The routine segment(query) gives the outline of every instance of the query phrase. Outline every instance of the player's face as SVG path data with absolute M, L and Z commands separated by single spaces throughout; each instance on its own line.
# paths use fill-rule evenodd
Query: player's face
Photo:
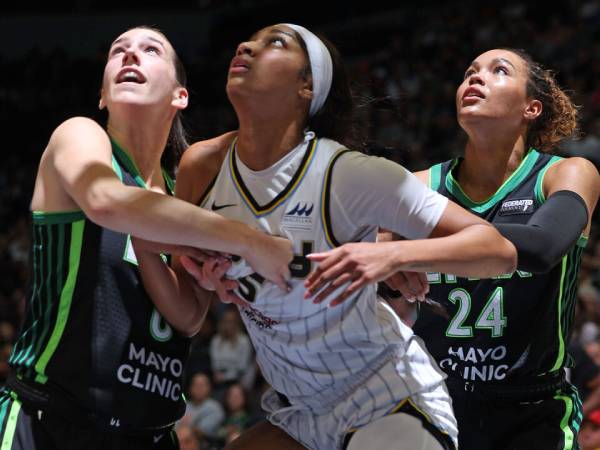
M 519 56 L 509 51 L 497 49 L 486 52 L 478 56 L 470 65 L 465 72 L 464 79 L 458 88 L 456 95 L 457 114 L 459 122 L 463 128 L 473 120 L 484 118 L 500 119 L 513 122 L 517 124 L 522 123 L 528 104 L 526 89 L 528 75 L 526 62 Z
M 298 101 L 300 91 L 310 83 L 310 77 L 305 75 L 309 64 L 308 59 L 293 30 L 283 25 L 275 25 L 263 29 L 255 34 L 247 41 L 240 44 L 230 65 L 227 83 L 227 93 L 234 106 L 239 99 L 252 98 L 265 104 L 274 100 L 280 104 L 292 104 L 288 102 Z
M 115 104 L 142 105 L 182 106 L 177 102 L 184 94 L 187 106 L 187 91 L 177 83 L 174 61 L 174 50 L 166 38 L 161 34 L 155 31 L 141 28 L 136 28 L 127 31 L 118 37 L 112 44 L 110 48 L 103 78 L 101 106 L 107 106 L 110 111 Z

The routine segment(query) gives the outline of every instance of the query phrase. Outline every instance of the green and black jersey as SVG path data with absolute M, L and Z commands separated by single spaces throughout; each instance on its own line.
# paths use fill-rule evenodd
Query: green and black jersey
M 90 221 L 82 211 L 52 213 L 33 212 L 28 307 L 24 324 L 9 361 L 17 377 L 42 390 L 64 393 L 65 398 L 107 420 L 113 431 L 158 428 L 171 424 L 183 415 L 186 406 L 182 398 L 182 374 L 190 340 L 182 337 L 171 328 L 155 309 L 143 286 L 129 236 L 103 228 Z M 113 167 L 125 185 L 146 187 L 128 154 L 113 142 Z M 174 185 L 165 172 L 165 179 L 170 191 Z
M 548 273 L 535 274 L 519 271 L 490 279 L 468 279 L 440 273 L 429 273 L 430 296 L 444 305 L 451 317 L 446 319 L 422 307 L 414 329 L 425 341 L 429 350 L 444 371 L 450 375 L 474 382 L 496 382 L 526 380 L 557 371 L 569 363 L 566 347 L 574 312 L 577 276 L 582 252 L 586 239 L 581 238 Z M 451 199 L 477 215 L 493 223 L 512 223 L 525 224 L 545 200 L 542 187 L 545 171 L 560 158 L 541 153 L 531 148 L 518 168 L 491 198 L 479 203 L 468 198 L 456 181 L 455 172 L 463 159 L 459 158 L 430 167 L 430 187 Z

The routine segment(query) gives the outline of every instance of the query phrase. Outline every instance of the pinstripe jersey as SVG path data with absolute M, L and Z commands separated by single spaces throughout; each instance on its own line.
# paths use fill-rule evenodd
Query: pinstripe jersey
M 181 397 L 181 376 L 190 341 L 176 334 L 158 313 L 143 288 L 129 236 L 103 228 L 90 221 L 81 211 L 51 213 L 33 212 L 28 309 L 23 326 L 9 361 L 17 376 L 43 391 L 54 392 L 59 391 L 80 407 L 106 416 L 106 426 L 117 432 L 123 428 L 141 429 L 167 426 L 183 415 L 185 404 Z M 130 156 L 113 142 L 113 167 L 125 185 L 145 186 Z M 169 190 L 173 184 L 165 173 Z
M 210 190 L 201 202 L 201 206 L 275 235 L 287 236 L 293 243 L 295 257 L 290 266 L 292 274 L 291 290 L 288 294 L 251 271 L 243 261 L 238 261 L 227 274 L 240 282 L 239 293 L 250 305 L 241 309 L 241 314 L 257 353 L 257 359 L 263 374 L 273 388 L 287 396 L 292 404 L 308 406 L 315 413 L 328 411 L 386 364 L 401 357 L 413 336 L 411 330 L 403 324 L 385 303 L 377 298 L 374 285 L 368 285 L 348 298 L 343 304 L 332 308 L 327 305 L 336 293 L 318 305 L 304 298 L 304 278 L 312 271 L 311 263 L 305 256 L 310 253 L 329 250 L 336 245 L 329 214 L 331 193 L 337 188 L 332 185 L 332 175 L 337 160 L 348 151 L 334 140 L 313 138 L 284 157 L 283 164 L 258 172 L 248 173 L 242 180 L 242 169 L 233 144 Z M 380 405 L 390 404 L 441 382 L 442 376 L 427 362 L 418 376 L 408 374 L 401 384 L 396 379 L 388 385 L 384 377 L 377 381 L 385 392 L 374 401 Z M 261 204 L 251 190 L 251 186 L 258 186 L 260 179 L 271 179 L 286 170 L 286 159 L 295 156 L 302 159 L 280 191 L 271 193 L 268 201 Z M 374 242 L 376 235 L 376 226 L 367 229 L 353 230 L 356 240 Z
M 451 314 L 450 322 L 422 308 L 414 328 L 415 332 L 424 339 L 430 352 L 448 374 L 476 382 L 514 382 L 557 371 L 569 363 L 566 345 L 573 320 L 579 264 L 586 239 L 581 238 L 548 273 L 534 274 L 520 271 L 486 280 L 459 278 L 452 275 L 429 273 L 430 296 L 444 305 Z M 481 203 L 472 202 L 462 191 L 455 178 L 454 170 L 461 162 L 460 157 L 434 166 L 430 169 L 430 186 L 487 221 L 494 223 L 526 223 L 545 200 L 542 187 L 544 175 L 549 167 L 560 159 L 531 149 L 517 169 L 492 197 Z

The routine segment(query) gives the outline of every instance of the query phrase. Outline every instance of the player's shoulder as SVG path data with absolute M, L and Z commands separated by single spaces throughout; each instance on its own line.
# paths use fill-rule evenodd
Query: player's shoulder
M 95 121 L 86 117 L 77 116 L 68 119 L 61 123 L 53 132 L 49 142 L 62 141 L 66 139 L 85 140 L 92 138 L 109 139 L 104 129 Z
M 545 177 L 545 182 L 547 183 L 556 180 L 573 179 L 582 178 L 597 181 L 599 176 L 597 168 L 592 162 L 585 158 L 579 157 L 568 157 L 566 158 L 561 158 L 549 168 Z
M 200 167 L 205 171 L 216 174 L 220 168 L 229 148 L 237 133 L 235 132 L 229 132 L 214 138 L 200 141 L 193 144 L 185 151 L 182 157 L 180 165 L 180 170 L 195 170 Z
M 89 154 L 94 153 L 94 149 L 105 151 L 110 151 L 110 140 L 105 130 L 95 121 L 86 117 L 72 117 L 59 124 L 51 135 L 46 149 L 46 153 L 53 153 L 65 150 L 74 150 L 78 152 L 84 151 Z
M 185 200 L 197 204 L 206 193 L 209 188 L 212 181 L 218 174 L 227 153 L 227 151 L 236 135 L 236 132 L 229 132 L 212 139 L 200 141 L 193 144 L 184 152 L 178 168 L 176 190 L 176 195 Z
M 585 158 L 581 157 L 574 156 L 572 157 L 567 157 L 561 158 L 548 170 L 561 171 L 570 171 L 589 170 L 597 172 L 595 165 L 589 160 Z

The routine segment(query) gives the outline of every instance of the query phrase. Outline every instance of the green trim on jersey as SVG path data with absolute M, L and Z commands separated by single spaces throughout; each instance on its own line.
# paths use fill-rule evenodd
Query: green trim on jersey
M 428 183 L 430 188 L 435 191 L 438 190 L 441 183 L 441 177 L 442 163 L 440 163 L 430 167 L 429 172 L 429 179 Z
M 46 211 L 32 211 L 32 219 L 34 224 L 37 225 L 66 224 L 85 219 L 85 213 L 81 210 L 75 210 L 73 211 L 45 212 Z
M 559 289 L 557 300 L 557 341 L 558 345 L 557 354 L 557 359 L 549 372 L 555 372 L 565 366 L 565 360 L 567 357 L 567 367 L 569 364 L 568 359 L 569 357 L 565 349 L 565 343 L 570 333 L 574 315 L 574 310 L 577 303 L 572 300 L 576 297 L 577 287 L 577 277 L 581 263 L 581 258 L 584 248 L 581 246 L 575 246 L 562 258 L 561 265 L 561 271 Z
M 562 310 L 563 312 L 561 317 L 562 323 L 562 332 L 563 339 L 566 343 L 571 332 L 571 327 L 573 323 L 576 305 L 577 304 L 576 299 L 578 287 L 578 276 L 584 247 L 575 246 L 567 255 L 569 259 L 568 266 L 568 272 L 566 276 L 568 281 L 565 297 L 567 301 L 563 306 Z M 569 361 L 567 361 L 567 366 L 571 365 Z
M 563 328 L 562 323 L 563 313 L 562 309 L 563 305 L 563 299 L 565 279 L 567 268 L 568 255 L 565 255 L 562 259 L 561 266 L 561 270 L 559 290 L 557 306 L 558 310 L 557 319 L 558 317 L 558 332 L 559 346 L 557 359 L 554 365 L 550 370 L 551 373 L 561 368 L 564 360 L 565 354 L 565 344 L 562 331 Z
M 571 450 L 574 448 L 575 440 L 575 434 L 571 428 L 570 425 L 573 421 L 572 417 L 573 413 L 576 408 L 574 408 L 573 400 L 568 396 L 557 393 L 554 397 L 555 400 L 562 400 L 565 404 L 565 413 L 560 422 L 560 427 L 563 432 L 564 436 L 564 450 Z
M 4 436 L 5 423 L 7 416 L 7 412 L 11 403 L 11 397 L 12 391 L 5 391 L 0 393 L 0 436 Z M 0 442 L 0 446 L 3 444 Z
M 445 187 L 462 205 L 478 213 L 482 213 L 494 206 L 500 199 L 505 197 L 507 193 L 512 191 L 529 173 L 540 155 L 534 148 L 530 150 L 519 166 L 491 197 L 481 202 L 476 202 L 470 199 L 464 192 L 452 175 L 452 171 L 456 166 L 460 160 L 458 158 L 454 160 L 446 178 Z
M 114 154 L 113 154 L 111 158 L 112 167 L 114 171 L 120 180 L 121 181 L 123 181 L 123 174 L 120 166 Z
M 17 423 L 18 416 L 21 408 L 21 404 L 17 401 L 13 401 L 11 402 L 7 402 L 7 405 L 12 404 L 8 413 L 8 419 L 4 431 L 3 435 L 3 439 L 1 443 L 0 450 L 10 450 L 12 447 L 15 432 Z M 3 417 L 6 413 L 5 411 L 0 411 L 0 425 L 5 417 Z
M 138 168 L 130 154 L 124 149 L 112 138 L 110 138 L 113 150 L 112 163 L 113 168 L 120 180 L 123 181 L 122 169 L 120 167 L 121 163 L 134 179 L 137 185 L 142 188 L 147 188 L 145 181 L 144 181 Z M 166 189 L 170 195 L 173 195 L 175 186 L 175 181 L 167 172 L 164 168 L 161 168 Z
M 536 182 L 535 188 L 534 190 L 537 201 L 542 205 L 546 200 L 545 196 L 543 192 L 543 181 L 546 173 L 549 168 L 557 162 L 563 159 L 563 158 L 557 156 L 553 156 L 548 162 L 546 166 L 539 173 Z
M 162 168 L 162 172 L 163 178 L 165 181 L 165 185 L 170 195 L 173 195 L 175 191 L 175 181 L 167 172 L 164 168 Z
M 61 293 L 59 302 L 57 319 L 49 341 L 44 351 L 35 365 L 36 373 L 36 382 L 44 383 L 48 380 L 45 371 L 49 361 L 58 346 L 67 322 L 71 306 L 74 289 L 79 267 L 82 241 L 85 221 L 81 220 L 73 223 L 72 227 L 70 248 L 69 255 L 69 268 L 67 278 Z
M 124 150 L 111 136 L 110 140 L 111 140 L 113 152 L 119 161 L 132 176 L 139 187 L 144 187 L 145 189 L 146 185 L 133 159 L 126 150 Z

